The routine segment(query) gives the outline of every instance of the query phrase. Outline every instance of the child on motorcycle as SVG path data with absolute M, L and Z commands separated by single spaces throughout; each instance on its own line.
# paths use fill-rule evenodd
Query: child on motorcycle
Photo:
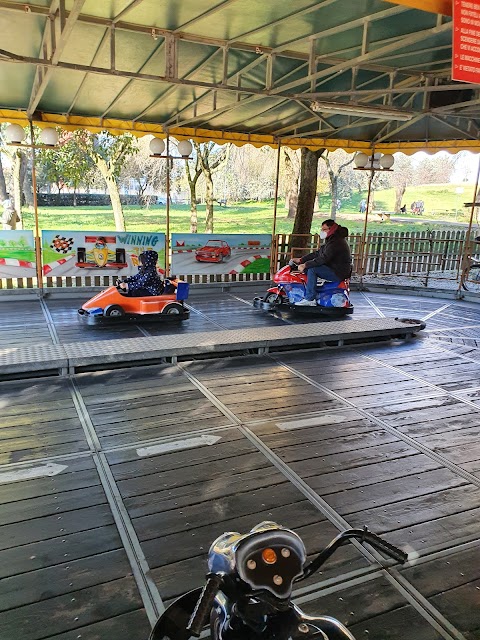
M 295 304 L 299 306 L 316 306 L 316 289 L 318 277 L 328 281 L 340 281 L 350 277 L 351 273 L 351 252 L 346 239 L 348 235 L 348 228 L 338 225 L 333 219 L 328 219 L 322 222 L 320 236 L 325 242 L 318 250 L 293 261 L 297 263 L 299 272 L 307 271 L 307 281 L 305 298 Z
M 158 252 L 151 250 L 147 250 L 139 255 L 139 260 L 140 264 L 137 274 L 129 277 L 123 282 L 118 283 L 118 287 L 126 292 L 130 296 L 140 297 L 147 296 L 154 296 L 161 295 L 164 291 L 165 286 L 164 282 L 158 273 L 156 265 L 158 260 Z

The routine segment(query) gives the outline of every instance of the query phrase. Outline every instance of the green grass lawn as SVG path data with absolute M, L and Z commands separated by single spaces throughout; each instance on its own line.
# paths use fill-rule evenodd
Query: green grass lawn
M 430 185 L 408 188 L 403 201 L 407 206 L 407 223 L 381 222 L 373 216 L 368 225 L 369 231 L 407 231 L 446 228 L 445 222 L 467 222 L 470 211 L 463 208 L 463 203 L 471 200 L 473 196 L 473 185 Z M 218 233 L 272 233 L 273 201 L 232 204 L 226 207 L 214 207 L 214 231 Z M 115 230 L 111 207 L 39 207 L 40 229 L 77 230 Z M 148 209 L 132 206 L 124 207 L 127 231 L 166 232 L 166 206 L 156 206 Z M 344 200 L 338 217 L 340 222 L 348 226 L 352 233 L 363 231 L 363 217 L 359 212 L 359 203 L 366 193 L 356 193 L 348 200 Z M 188 233 L 190 226 L 190 210 L 188 205 L 172 205 L 170 220 L 170 232 Z M 394 198 L 394 189 L 389 189 L 375 192 L 375 208 L 393 212 Z M 319 196 L 320 209 L 315 214 L 312 230 L 317 230 L 322 220 L 330 215 L 330 196 Z M 283 203 L 279 201 L 277 216 L 277 233 L 288 233 L 292 231 L 293 219 L 287 218 Z M 413 200 L 424 200 L 425 212 L 423 216 L 415 216 L 409 213 L 410 205 Z M 25 228 L 34 229 L 33 210 L 24 209 L 23 213 Z M 205 209 L 200 204 L 198 212 L 199 220 L 198 231 L 203 233 Z M 462 194 L 455 193 L 458 186 L 464 189 Z M 435 223 L 425 222 L 434 218 Z M 449 211 L 439 215 L 438 211 Z M 459 210 L 459 214 L 454 213 L 455 208 Z

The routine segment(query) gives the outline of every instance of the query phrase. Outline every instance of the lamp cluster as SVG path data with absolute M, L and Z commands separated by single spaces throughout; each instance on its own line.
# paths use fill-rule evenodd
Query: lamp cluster
M 10 144 L 21 144 L 26 136 L 25 131 L 21 125 L 17 124 L 9 124 L 5 130 L 5 137 Z M 51 127 L 47 127 L 42 130 L 40 134 L 40 139 L 41 143 L 49 147 L 53 147 L 58 143 L 59 135 L 56 129 Z
M 150 142 L 149 146 L 151 154 L 155 156 L 161 157 L 165 150 L 165 143 L 163 139 L 154 137 Z M 192 152 L 193 148 L 192 143 L 188 140 L 183 140 L 178 143 L 177 147 L 178 151 L 183 158 L 188 158 Z
M 5 130 L 5 136 L 8 143 L 15 145 L 21 145 L 25 139 L 26 135 L 24 128 L 18 124 L 9 124 Z M 40 134 L 40 142 L 47 147 L 54 147 L 58 144 L 59 136 L 58 132 L 55 128 L 49 127 L 45 127 Z M 150 142 L 150 151 L 154 157 L 161 157 L 165 150 L 165 143 L 163 139 L 155 137 Z M 184 160 L 191 155 L 193 148 L 192 143 L 188 140 L 183 140 L 178 143 L 177 148 L 179 153 Z M 28 146 L 37 146 L 35 145 L 25 145 Z
M 389 154 L 375 153 L 370 156 L 362 152 L 358 152 L 355 157 L 354 161 L 356 170 L 364 170 L 391 171 L 395 160 L 393 155 Z

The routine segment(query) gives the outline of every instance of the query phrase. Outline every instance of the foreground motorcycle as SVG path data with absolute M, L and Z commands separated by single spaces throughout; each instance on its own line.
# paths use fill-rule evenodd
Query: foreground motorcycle
M 205 586 L 185 594 L 168 607 L 157 622 L 150 636 L 150 640 L 185 640 L 199 636 L 205 626 L 209 623 L 211 640 L 291 640 L 299 638 L 322 640 L 355 640 L 346 627 L 337 620 L 328 616 L 308 617 L 291 600 L 293 584 L 309 577 L 316 572 L 339 547 L 352 540 L 368 544 L 376 550 L 400 563 L 406 562 L 407 554 L 364 528 L 347 530 L 341 533 L 311 562 L 307 564 L 305 547 L 301 539 L 296 533 L 273 522 L 263 522 L 246 534 L 231 532 L 221 535 L 211 546 L 208 556 L 208 572 Z
M 331 282 L 322 280 L 320 286 L 317 285 L 316 300 L 316 306 L 298 306 L 294 303 L 301 301 L 305 297 L 307 277 L 307 272 L 298 272 L 298 264 L 291 260 L 274 275 L 273 280 L 276 286 L 269 288 L 264 298 L 255 298 L 253 304 L 255 308 L 270 311 L 285 309 L 306 315 L 315 315 L 336 318 L 353 313 L 354 308 L 350 301 L 349 295 L 350 291 L 348 279 L 340 281 Z

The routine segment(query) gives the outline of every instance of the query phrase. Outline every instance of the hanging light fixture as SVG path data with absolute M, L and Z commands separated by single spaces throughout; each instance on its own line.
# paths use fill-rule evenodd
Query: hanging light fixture
M 192 143 L 188 140 L 183 140 L 179 142 L 177 147 L 180 154 L 183 158 L 187 158 L 192 152 L 193 148 Z
M 358 152 L 355 156 L 355 157 L 354 161 L 356 168 L 361 168 L 361 169 L 365 168 L 367 164 L 369 159 L 368 155 L 362 152 Z
M 23 127 L 18 124 L 9 124 L 5 130 L 5 136 L 8 142 L 14 144 L 19 144 L 25 139 L 26 135 L 25 131 L 24 131 Z
M 394 156 L 390 154 L 375 153 L 369 156 L 362 152 L 358 152 L 355 156 L 354 162 L 355 166 L 355 170 L 366 171 L 391 171 L 395 161 Z
M 56 129 L 49 127 L 42 129 L 40 136 L 40 141 L 44 144 L 50 147 L 54 146 L 58 143 L 59 135 Z
M 149 145 L 150 151 L 153 156 L 161 156 L 163 153 L 165 149 L 165 143 L 163 139 L 158 138 L 154 137 L 150 142 Z

